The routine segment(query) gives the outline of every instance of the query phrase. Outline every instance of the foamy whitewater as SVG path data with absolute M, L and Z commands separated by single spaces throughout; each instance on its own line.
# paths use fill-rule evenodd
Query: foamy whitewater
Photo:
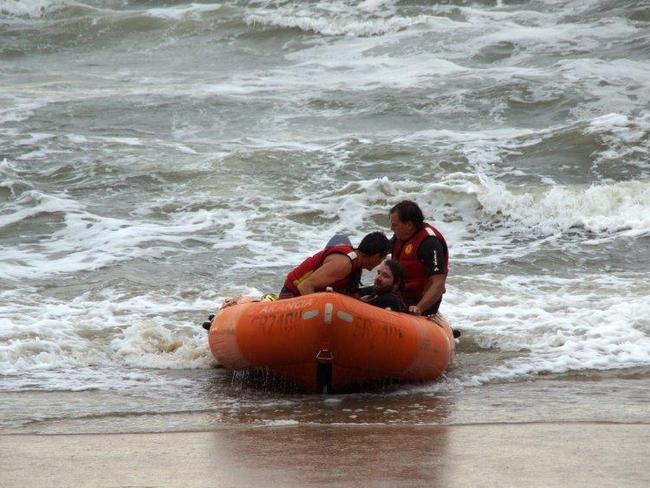
M 211 2 L 0 0 L 0 432 L 52 432 L 190 430 L 242 422 L 274 427 L 310 423 L 442 423 L 562 419 L 649 422 L 650 375 L 650 7 L 647 1 L 569 0 L 445 2 L 379 0 Z M 201 324 L 230 295 L 278 292 L 287 270 L 321 247 L 333 234 L 347 233 L 355 244 L 368 232 L 388 229 L 388 209 L 402 199 L 414 199 L 450 242 L 451 272 L 441 310 L 461 333 L 454 365 L 440 382 L 334 397 L 311 397 L 252 386 L 246 377 L 215 368 Z

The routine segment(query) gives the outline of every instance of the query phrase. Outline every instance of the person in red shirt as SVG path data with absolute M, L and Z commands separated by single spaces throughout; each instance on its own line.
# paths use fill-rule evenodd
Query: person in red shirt
M 443 236 L 436 228 L 424 221 L 422 210 L 415 202 L 405 200 L 392 207 L 389 214 L 391 228 L 394 233 L 392 240 L 392 258 L 400 262 L 405 272 L 405 286 L 403 294 L 404 299 L 409 308 L 409 312 L 418 315 L 428 315 L 435 314 L 439 309 L 445 289 L 445 284 L 448 273 L 448 252 L 447 245 Z
M 365 236 L 356 249 L 349 245 L 342 244 L 328 247 L 305 260 L 288 274 L 279 296 L 280 300 L 322 291 L 329 287 L 337 292 L 352 295 L 358 290 L 362 269 L 372 270 L 386 257 L 390 249 L 389 241 L 382 232 L 374 232 Z

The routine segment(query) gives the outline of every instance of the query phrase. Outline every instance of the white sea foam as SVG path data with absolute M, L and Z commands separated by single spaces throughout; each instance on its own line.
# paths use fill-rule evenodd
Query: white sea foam
M 634 118 L 616 113 L 612 113 L 597 118 L 591 121 L 590 125 L 585 132 L 599 137 L 605 149 L 599 152 L 594 164 L 596 166 L 612 161 L 616 161 L 625 157 L 629 164 L 646 169 L 650 168 L 650 114 L 646 113 L 639 117 Z M 647 98 L 650 99 L 650 91 Z
M 471 26 L 490 27 L 490 31 L 472 38 L 470 42 L 478 47 L 505 42 L 512 43 L 519 47 L 526 49 L 528 57 L 536 54 L 554 52 L 569 52 L 573 50 L 585 50 L 590 51 L 596 49 L 601 41 L 605 41 L 622 38 L 639 33 L 640 29 L 623 20 L 613 19 L 599 24 L 558 22 L 558 17 L 552 14 L 529 11 L 516 11 L 512 12 L 504 11 L 469 8 L 460 8 Z
M 263 426 L 268 427 L 288 427 L 301 425 L 299 421 L 291 419 L 280 419 L 266 420 L 262 420 Z
M 370 12 L 384 13 L 388 11 L 392 13 L 395 10 L 392 8 L 398 2 L 395 0 L 365 0 L 358 4 L 358 8 Z
M 520 228 L 524 232 L 534 231 L 540 234 L 564 232 L 576 227 L 600 234 L 644 235 L 650 231 L 650 222 L 647 217 L 650 209 L 650 181 L 643 179 L 635 181 L 605 182 L 588 185 L 559 185 L 550 179 L 548 185 L 509 185 L 501 181 L 498 165 L 511 151 L 521 151 L 565 132 L 568 127 L 552 127 L 541 131 L 525 129 L 500 129 L 488 131 L 463 131 L 435 130 L 418 132 L 408 136 L 397 138 L 396 142 L 419 142 L 459 148 L 476 169 L 476 173 L 445 176 L 445 182 L 452 191 L 475 196 L 483 212 L 489 216 L 505 216 L 509 226 Z M 627 164 L 647 168 L 646 156 L 650 151 L 650 140 L 647 136 L 650 120 L 646 114 L 635 118 L 614 113 L 592 119 L 586 127 L 581 123 L 573 124 L 573 130 L 581 130 L 586 134 L 599 137 L 606 149 L 596 153 L 596 163 L 627 157 Z
M 272 199 L 255 195 L 232 198 L 232 208 L 236 208 L 235 199 L 239 202 L 239 210 L 222 215 L 206 216 L 206 220 L 219 221 L 223 230 L 222 238 L 212 244 L 212 249 L 221 250 L 245 248 L 251 253 L 232 264 L 234 270 L 292 265 L 304 254 L 315 251 L 335 233 L 347 233 L 356 243 L 373 228 L 367 217 L 385 214 L 387 202 L 409 199 L 417 199 L 427 215 L 437 215 L 436 223 L 448 237 L 455 260 L 475 262 L 476 253 L 489 243 L 495 251 L 480 259 L 490 261 L 507 259 L 528 254 L 546 245 L 545 238 L 581 229 L 591 233 L 585 244 L 607 238 L 642 236 L 650 232 L 649 208 L 650 202 L 650 181 L 636 181 L 590 185 L 575 185 L 521 186 L 507 185 L 492 177 L 452 172 L 437 182 L 425 184 L 410 180 L 393 181 L 385 177 L 345 184 L 333 189 L 313 190 L 311 186 L 304 189 L 304 197 L 298 188 L 290 211 L 262 213 L 252 210 L 260 205 L 272 210 L 279 204 Z M 468 238 L 471 225 L 492 220 L 499 221 L 499 230 L 476 241 Z M 337 216 L 332 225 L 316 227 L 299 223 L 299 216 L 305 214 Z M 285 240 L 292 243 L 289 247 L 272 246 L 265 231 L 269 226 L 283 230 Z M 510 239 L 533 235 L 537 237 L 526 246 L 511 246 Z M 444 207 L 454 208 L 451 215 L 453 221 L 445 222 Z
M 650 306 L 643 296 L 647 291 L 647 284 L 610 274 L 593 276 L 582 276 L 576 279 L 543 279 L 536 277 L 484 277 L 485 281 L 493 281 L 493 297 L 470 293 L 462 293 L 446 302 L 446 311 L 454 320 L 454 325 L 475 338 L 482 347 L 521 353 L 519 357 L 470 375 L 460 373 L 463 384 L 479 384 L 496 381 L 514 380 L 542 374 L 595 369 L 600 370 L 624 368 L 647 365 L 650 361 L 650 323 L 649 318 Z M 611 292 L 609 297 L 603 298 L 598 291 L 606 286 Z
M 114 15 L 117 11 L 104 10 L 93 6 L 71 0 L 0 0 L 0 15 L 4 15 L 12 17 L 18 17 L 34 19 L 42 18 L 69 7 L 80 7 L 86 10 L 91 10 L 101 12 L 110 12 Z M 223 7 L 219 4 L 202 4 L 192 3 L 185 6 L 171 6 L 163 8 L 153 8 L 140 11 L 132 9 L 131 13 L 142 13 L 154 17 L 175 20 L 191 18 L 194 19 L 199 19 L 202 13 L 217 11 Z
M 184 320 L 170 321 L 169 317 L 190 311 L 197 315 L 207 310 L 215 310 L 219 300 L 196 297 L 190 300 L 183 298 L 187 293 L 179 289 L 172 297 L 154 293 L 131 297 L 107 288 L 98 294 L 87 292 L 69 301 L 39 296 L 34 289 L 21 289 L 0 292 L 0 336 L 3 340 L 0 349 L 0 365 L 4 375 L 19 375 L 25 372 L 56 370 L 62 368 L 82 368 L 94 366 L 120 366 L 147 368 L 207 368 L 214 362 L 208 349 L 205 331 L 198 325 Z
M 378 18 L 369 18 L 365 19 L 354 17 L 342 17 L 327 18 L 319 16 L 288 16 L 282 13 L 260 15 L 250 15 L 245 18 L 248 25 L 255 26 L 267 26 L 289 28 L 298 28 L 304 31 L 318 33 L 328 36 L 377 36 L 397 32 L 410 27 L 435 22 L 447 21 L 447 19 L 424 15 L 412 17 L 392 17 L 388 19 Z
M 473 335 L 482 347 L 514 352 L 531 351 L 520 358 L 459 380 L 466 385 L 516 379 L 550 372 L 559 373 L 571 370 L 621 368 L 647 364 L 649 347 L 646 341 L 650 326 L 644 317 L 650 316 L 642 290 L 630 290 L 633 280 L 596 277 L 572 280 L 511 277 L 487 277 L 475 279 L 474 287 L 491 290 L 490 296 L 451 285 L 444 310 L 466 334 Z M 6 344 L 0 350 L 0 362 L 6 374 L 18 374 L 22 371 L 42 371 L 98 365 L 121 365 L 144 368 L 173 368 L 208 367 L 211 362 L 204 335 L 195 330 L 196 325 L 182 322 L 171 324 L 169 318 L 180 312 L 210 310 L 219 302 L 217 297 L 186 302 L 179 294 L 169 297 L 153 294 L 131 297 L 108 291 L 100 294 L 85 294 L 70 301 L 41 297 L 36 290 L 21 289 L 3 293 L 0 326 Z M 343 186 L 337 191 L 317 197 L 311 208 L 350 208 L 350 213 L 342 211 L 341 218 L 346 225 L 363 227 L 363 215 L 351 209 L 366 208 L 365 212 L 384 211 L 384 199 L 415 194 L 422 187 L 416 182 L 397 182 L 382 179 Z M 502 189 L 493 191 L 499 198 L 492 211 L 502 213 L 504 208 L 518 210 L 517 221 L 532 219 L 532 226 L 544 221 L 545 212 L 536 213 L 532 205 L 506 204 L 512 196 Z M 232 245 L 245 234 L 253 244 L 248 248 L 260 259 L 273 248 L 272 244 L 254 236 L 254 231 L 241 223 L 226 240 Z M 328 236 L 325 229 L 310 235 L 300 244 L 301 251 L 316 249 Z M 618 189 L 612 203 L 627 198 L 640 183 L 632 183 Z M 594 293 L 605 288 L 617 291 L 609 298 L 593 306 Z M 547 199 L 560 202 L 568 199 L 565 194 Z M 261 259 L 263 267 L 279 263 Z M 103 388 L 108 386 L 99 380 L 92 385 Z M 249 289 L 242 292 L 258 294 L 259 290 Z M 439 195 L 439 189 L 430 192 Z
M 7 97 L 6 106 L 3 102 L 4 108 L 0 108 L 0 126 L 8 123 L 17 122 L 21 122 L 29 117 L 38 109 L 46 104 L 42 101 L 34 101 L 21 96 L 22 97 Z
M 9 16 L 35 18 L 42 17 L 46 12 L 60 7 L 66 3 L 60 0 L 0 0 L 0 16 L 4 15 Z
M 94 270 L 113 263 L 143 256 L 157 257 L 166 251 L 166 246 L 181 243 L 189 236 L 213 226 L 217 216 L 202 212 L 178 215 L 176 223 L 120 219 L 100 216 L 87 211 L 82 204 L 64 195 L 50 195 L 33 190 L 24 193 L 12 204 L 6 208 L 10 211 L 0 215 L 0 229 L 42 214 L 62 214 L 64 227 L 36 245 L 30 245 L 7 248 L 0 248 L 1 276 L 5 279 L 12 279 L 44 277 L 62 273 L 73 273 L 86 270 Z M 150 242 L 158 242 L 155 247 L 144 246 Z
M 592 95 L 593 100 L 588 100 L 573 108 L 571 112 L 577 117 L 587 119 L 592 119 L 594 114 L 620 113 L 625 109 L 639 108 L 643 114 L 647 112 L 647 101 L 650 97 L 650 66 L 645 62 L 625 59 L 603 60 L 593 58 L 579 59 L 558 61 L 555 70 L 565 86 L 581 87 Z
M 637 181 L 577 187 L 553 186 L 532 191 L 528 189 L 508 188 L 504 184 L 484 178 L 484 191 L 477 195 L 484 211 L 490 215 L 503 215 L 509 219 L 511 224 L 518 225 L 525 232 L 536 231 L 542 234 L 552 234 L 558 232 L 565 232 L 576 227 L 600 234 L 621 233 L 628 236 L 636 236 L 650 233 L 650 181 Z
M 88 138 L 86 136 L 77 134 L 67 134 L 65 137 L 72 142 L 76 144 L 84 144 L 88 142 Z
M 366 232 L 387 229 L 387 209 L 399 199 L 416 199 L 449 239 L 453 266 L 471 270 L 451 276 L 443 312 L 479 347 L 518 357 L 473 371 L 453 370 L 451 382 L 469 385 L 585 369 L 615 369 L 648 364 L 648 292 L 643 275 L 632 270 L 615 277 L 577 264 L 559 277 L 537 266 L 516 265 L 550 251 L 595 262 L 619 239 L 643 246 L 650 229 L 650 183 L 647 179 L 650 82 L 648 63 L 635 51 L 645 43 L 641 23 L 614 18 L 570 20 L 588 7 L 571 2 L 536 3 L 537 12 L 514 5 L 461 6 L 413 5 L 395 1 L 253 2 L 226 5 L 236 30 L 226 44 L 232 63 L 222 71 L 204 68 L 202 61 L 219 58 L 220 42 L 184 31 L 148 32 L 133 44 L 128 32 L 118 41 L 101 42 L 101 48 L 64 44 L 64 58 L 45 51 L 7 63 L 8 81 L 0 105 L 0 140 L 7 153 L 0 162 L 0 372 L 20 383 L 71 388 L 118 388 L 146 380 L 150 368 L 206 368 L 212 364 L 203 330 L 189 316 L 205 316 L 231 293 L 258 295 L 280 284 L 284 273 L 337 233 L 347 233 L 356 244 Z M 600 166 L 630 167 L 642 175 L 621 182 L 604 176 L 586 184 L 568 183 L 551 170 L 541 178 L 530 167 L 503 168 L 508 157 L 566 138 L 584 140 L 596 175 Z M 158 289 L 158 283 L 116 285 L 111 265 L 133 263 L 177 265 L 179 285 L 193 279 L 204 282 L 196 293 Z M 92 112 L 93 102 L 127 97 L 144 102 L 138 109 L 170 105 L 180 129 L 168 138 L 166 111 L 135 129 L 118 105 L 100 104 L 120 113 Z M 223 4 L 192 5 L 116 10 L 115 15 L 203 22 Z M 43 12 L 56 12 L 71 2 L 0 0 L 0 14 L 18 24 L 41 26 Z M 187 63 L 151 65 L 152 53 L 178 35 L 187 43 Z M 145 62 L 110 70 L 117 44 Z M 283 44 L 278 49 L 254 28 L 282 28 Z M 60 168 L 95 180 L 72 185 L 54 178 Z M 222 119 L 221 102 L 240 103 L 238 117 Z M 530 123 L 509 104 L 525 103 L 539 119 Z M 185 266 L 209 268 L 198 278 L 184 276 Z M 67 126 L 75 122 L 81 106 L 90 126 Z M 270 110 L 270 118 L 248 113 L 250 105 Z M 106 281 L 81 281 L 98 269 Z M 509 271 L 504 276 L 494 274 L 495 263 Z M 93 165 L 111 172 L 105 180 Z M 86 383 L 67 373 L 81 371 Z M 235 137 L 221 128 L 232 125 Z M 199 109 L 186 111 L 188 100 Z M 421 97 L 423 109 L 410 97 Z M 264 62 L 253 62 L 263 52 Z
M 397 89 L 430 85 L 430 79 L 441 79 L 452 74 L 461 75 L 469 70 L 434 53 L 426 52 L 413 54 L 407 58 L 384 55 L 367 56 L 367 50 L 372 48 L 374 43 L 365 39 L 354 38 L 347 42 L 345 47 L 346 57 L 338 55 L 342 47 L 332 46 L 319 46 L 286 55 L 287 59 L 295 62 L 294 66 L 264 72 L 250 73 L 233 76 L 232 84 L 240 86 L 239 91 L 247 89 L 248 93 L 259 92 L 278 94 L 282 92 L 295 93 L 299 100 L 304 93 L 312 91 L 339 90 L 362 91 L 384 88 Z
M 146 14 L 155 17 L 178 20 L 190 18 L 195 19 L 199 19 L 201 15 L 207 12 L 213 12 L 221 9 L 223 6 L 219 4 L 202 4 L 192 3 L 185 6 L 171 6 L 163 8 L 154 8 L 146 10 Z

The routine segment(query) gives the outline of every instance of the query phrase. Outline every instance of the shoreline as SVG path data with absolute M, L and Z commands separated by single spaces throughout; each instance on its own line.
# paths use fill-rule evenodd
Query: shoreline
M 319 423 L 302 422 L 276 423 L 253 423 L 243 424 L 227 423 L 215 425 L 210 428 L 184 429 L 174 430 L 143 430 L 106 432 L 102 431 L 70 432 L 24 432 L 0 431 L 0 440 L 4 437 L 60 437 L 125 436 L 203 434 L 225 432 L 234 432 L 276 430 L 312 430 L 335 429 L 364 430 L 374 429 L 383 430 L 422 429 L 489 427 L 542 426 L 546 425 L 563 426 L 578 426 L 582 425 L 605 426 L 650 426 L 650 421 L 585 420 L 547 421 L 535 420 L 533 421 L 465 422 L 451 423 L 419 423 L 415 424 L 401 423 L 347 423 L 343 422 Z
M 195 432 L 86 434 L 0 434 L 0 470 L 3 488 L 44 485 L 59 487 L 91 486 L 96 488 L 123 486 L 190 487 L 254 487 L 279 486 L 288 488 L 317 486 L 356 487 L 487 486 L 644 487 L 650 483 L 650 473 L 646 453 L 650 440 L 650 424 L 634 423 L 584 422 L 572 423 L 539 423 L 478 424 L 423 426 L 412 425 L 378 426 L 369 425 L 339 426 L 243 426 Z

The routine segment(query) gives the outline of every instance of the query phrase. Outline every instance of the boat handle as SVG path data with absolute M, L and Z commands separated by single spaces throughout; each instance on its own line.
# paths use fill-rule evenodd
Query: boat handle
M 332 362 L 334 358 L 333 354 L 330 350 L 326 349 L 321 349 L 317 354 L 315 359 L 319 362 Z

